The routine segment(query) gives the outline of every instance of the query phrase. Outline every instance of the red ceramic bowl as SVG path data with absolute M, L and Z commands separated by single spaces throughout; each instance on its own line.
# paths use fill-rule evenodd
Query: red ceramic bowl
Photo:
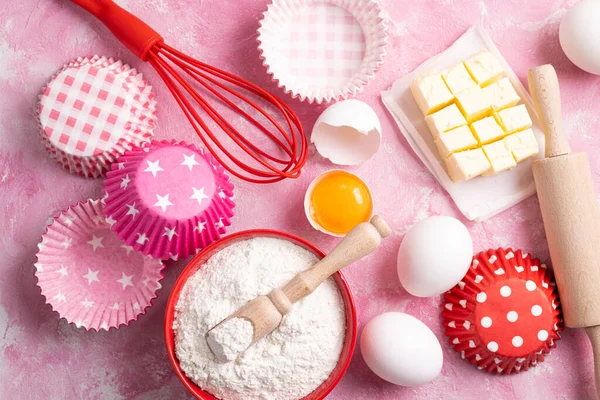
M 169 357 L 177 375 L 186 387 L 197 399 L 206 400 L 218 400 L 214 396 L 203 390 L 190 380 L 181 369 L 175 354 L 174 332 L 172 328 L 176 305 L 185 282 L 214 254 L 226 247 L 236 242 L 257 237 L 269 237 L 287 240 L 312 252 L 320 258 L 324 258 L 324 253 L 312 244 L 296 236 L 280 231 L 259 229 L 243 231 L 225 237 L 215 242 L 196 255 L 184 269 L 177 280 L 171 292 L 167 305 L 165 319 L 165 339 Z M 340 381 L 349 366 L 355 347 L 357 335 L 357 320 L 356 307 L 348 285 L 342 274 L 338 272 L 332 276 L 341 293 L 345 305 L 346 319 L 346 336 L 338 364 L 327 379 L 311 393 L 301 400 L 317 400 L 324 399 Z

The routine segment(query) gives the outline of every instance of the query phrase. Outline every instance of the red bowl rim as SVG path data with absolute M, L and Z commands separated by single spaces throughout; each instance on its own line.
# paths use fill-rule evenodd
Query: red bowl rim
M 206 247 L 189 262 L 180 274 L 171 291 L 166 307 L 164 332 L 167 351 L 172 365 L 177 375 L 184 385 L 198 400 L 218 400 L 214 396 L 203 390 L 190 380 L 181 369 L 175 354 L 174 333 L 172 327 L 174 318 L 175 308 L 184 285 L 188 278 L 192 275 L 215 253 L 235 242 L 261 236 L 285 239 L 312 252 L 320 258 L 326 256 L 321 250 L 306 240 L 292 234 L 282 231 L 267 229 L 254 229 L 237 232 L 226 236 Z M 347 281 L 339 271 L 332 276 L 338 287 L 344 300 L 346 316 L 346 335 L 338 363 L 327 379 L 309 395 L 305 396 L 302 400 L 322 400 L 330 393 L 343 377 L 351 361 L 357 338 L 357 315 L 355 303 Z

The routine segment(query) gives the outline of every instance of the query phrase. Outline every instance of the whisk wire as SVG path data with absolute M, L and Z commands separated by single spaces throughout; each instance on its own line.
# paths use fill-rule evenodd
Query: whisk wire
M 183 66 L 186 63 L 213 74 L 217 77 L 244 89 L 260 97 L 275 106 L 285 119 L 292 135 L 288 136 L 286 132 L 273 117 L 252 101 L 239 93 L 207 76 L 206 74 L 202 74 L 202 77 L 242 100 L 259 112 L 272 123 L 286 140 L 290 146 L 293 154 L 292 163 L 296 161 L 298 170 L 303 166 L 306 160 L 308 147 L 301 124 L 298 118 L 288 105 L 273 95 L 254 84 L 232 74 L 194 59 L 163 43 L 159 43 L 155 46 L 166 56 L 170 56 L 169 59 L 188 73 L 191 72 Z M 278 145 L 283 149 L 288 150 L 273 134 L 257 122 L 254 125 L 258 127 L 273 140 L 277 140 Z M 246 118 L 251 121 L 256 121 L 248 114 L 244 112 L 232 103 L 227 104 L 243 113 Z M 191 74 L 197 80 L 202 84 L 215 93 L 216 91 Z M 299 158 L 296 159 L 296 149 L 299 144 L 301 146 L 300 151 Z M 296 139 L 295 129 L 301 138 L 300 144 Z M 167 51 L 173 53 L 172 57 Z M 196 69 L 193 73 L 199 73 Z M 229 99 L 223 98 L 224 101 Z
M 194 79 L 215 96 L 243 116 L 266 135 L 270 137 L 289 157 L 293 157 L 292 151 L 277 137 L 270 132 L 254 118 L 218 91 L 206 83 L 203 79 L 213 84 L 244 101 L 243 96 L 226 86 L 221 84 L 201 71 L 197 70 L 194 66 L 187 66 L 177 65 Z M 257 147 L 242 135 L 237 132 L 233 126 L 208 103 L 204 101 L 202 104 L 211 110 L 211 117 L 218 118 L 219 121 L 227 127 L 226 133 L 229 135 L 235 135 L 254 151 L 264 157 L 281 164 L 286 164 L 291 167 L 292 162 L 280 159 L 270 155 Z M 273 124 L 284 137 L 291 148 L 295 148 L 296 145 L 293 137 L 292 142 L 285 132 L 277 122 L 273 120 Z M 271 117 L 263 110 L 254 108 L 267 118 Z M 163 54 L 172 61 L 175 62 L 171 55 Z M 189 94 L 194 97 L 194 92 Z M 290 130 L 292 128 L 290 123 Z
M 163 79 L 187 118 L 207 149 L 212 153 L 220 164 L 233 175 L 241 179 L 255 183 L 271 183 L 279 181 L 287 177 L 298 177 L 299 171 L 290 170 L 291 166 L 298 168 L 295 151 L 292 155 L 289 165 L 285 169 L 279 170 L 262 160 L 245 147 L 235 135 L 231 135 L 224 126 L 220 126 L 243 150 L 271 172 L 257 169 L 245 164 L 230 153 L 215 136 L 174 82 L 172 76 L 181 85 L 215 121 L 219 123 L 217 115 L 212 114 L 206 103 L 190 85 L 180 76 L 174 70 L 167 62 L 151 51 L 148 59 Z M 238 167 L 244 171 L 261 179 L 243 174 L 228 165 L 213 148 L 203 133 L 209 137 L 213 144 Z
M 164 61 L 156 57 L 149 56 L 148 60 L 154 67 L 165 83 L 175 99 L 206 148 L 210 151 L 218 162 L 233 175 L 241 179 L 247 179 L 247 177 L 237 171 L 224 162 L 220 154 L 213 149 L 211 142 L 215 144 L 220 150 L 240 168 L 245 170 L 244 165 L 229 153 L 219 141 L 217 141 L 212 132 L 200 117 L 198 116 L 193 107 L 181 92 L 163 67 Z M 262 180 L 251 179 L 251 182 L 259 183 Z M 206 138 L 203 132 L 207 135 L 210 141 Z
M 267 100 L 271 101 L 277 107 L 283 106 L 286 110 L 280 109 L 281 113 L 285 111 L 288 124 L 290 123 L 289 117 L 293 114 L 287 105 L 275 96 L 265 91 L 256 85 L 237 76 L 192 58 L 177 50 L 163 43 L 161 43 L 156 46 L 161 49 L 169 52 L 180 59 L 174 59 L 176 62 L 183 61 L 200 69 L 208 72 L 228 82 L 239 86 Z M 256 107 L 256 109 L 278 127 L 281 133 L 287 137 L 287 134 L 272 117 L 259 107 Z M 239 97 L 243 97 L 238 93 L 224 86 L 223 88 L 229 92 Z M 293 118 L 297 121 L 297 116 Z
M 196 125 L 197 122 L 202 129 L 228 158 L 235 164 L 247 172 L 263 177 L 270 177 L 271 175 L 264 171 L 256 169 L 244 164 L 230 153 L 215 137 L 213 133 L 198 114 L 195 108 L 190 104 L 188 100 L 179 90 L 179 89 L 169 77 L 167 84 L 177 92 L 176 97 L 181 100 L 180 104 L 184 107 L 187 112 L 186 115 L 199 135 L 200 131 Z M 220 123 L 221 116 L 215 112 L 206 102 L 203 98 L 198 95 L 184 79 L 180 76 L 163 60 L 158 57 L 157 61 L 159 65 L 177 81 L 200 106 L 229 136 L 239 146 L 258 162 L 275 173 L 277 168 L 270 165 L 250 151 L 239 139 L 239 134 L 233 135 Z M 212 153 L 212 147 L 209 147 Z
M 194 129 L 206 147 L 224 167 L 228 171 L 236 177 L 255 183 L 272 183 L 287 178 L 295 178 L 299 176 L 301 168 L 306 161 L 307 144 L 302 131 L 302 126 L 295 115 L 287 105 L 259 87 L 240 78 L 193 59 L 159 42 L 148 54 L 148 60 L 161 76 Z M 176 65 L 215 96 L 241 115 L 273 141 L 290 159 L 283 160 L 269 154 L 257 147 L 241 134 L 179 75 L 167 61 Z M 265 169 L 258 169 L 244 163 L 225 148 L 178 87 L 175 80 L 188 94 L 242 150 Z M 275 119 L 251 100 L 204 73 L 199 66 L 208 70 L 215 76 L 249 91 L 274 105 L 286 121 L 290 131 L 290 137 Z M 209 85 L 207 81 L 231 94 L 251 106 L 267 119 L 285 139 L 287 145 L 245 111 L 213 87 Z M 243 174 L 232 168 L 215 151 L 204 135 L 234 164 L 243 171 L 261 179 Z M 265 159 L 284 165 L 281 169 L 269 164 Z M 298 143 L 295 133 L 297 131 L 303 139 Z M 175 54 L 169 54 L 167 50 L 173 50 Z M 180 55 L 185 58 L 176 58 L 175 55 Z M 300 154 L 298 154 L 298 145 L 300 145 Z

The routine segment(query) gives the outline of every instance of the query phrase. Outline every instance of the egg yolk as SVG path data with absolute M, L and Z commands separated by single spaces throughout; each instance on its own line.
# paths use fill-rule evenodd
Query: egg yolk
M 327 174 L 317 182 L 310 197 L 311 215 L 314 221 L 325 230 L 329 232 L 342 235 L 347 233 L 359 223 L 369 221 L 373 209 L 372 198 L 369 189 L 361 179 L 354 175 L 344 171 L 334 171 Z

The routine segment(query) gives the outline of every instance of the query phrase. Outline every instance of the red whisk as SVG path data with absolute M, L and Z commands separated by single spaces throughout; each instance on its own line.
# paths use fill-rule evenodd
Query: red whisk
M 161 35 L 139 19 L 110 0 L 71 0 L 76 4 L 90 12 L 106 25 L 111 32 L 130 50 L 142 60 L 150 62 L 164 81 L 205 146 L 230 173 L 239 178 L 254 183 L 272 183 L 288 178 L 298 178 L 307 157 L 307 141 L 298 117 L 287 104 L 256 85 L 232 74 L 198 61 L 180 52 L 165 44 Z M 271 140 L 280 150 L 282 156 L 275 156 L 260 148 L 239 131 L 187 81 L 182 77 L 176 68 L 185 73 L 196 82 L 203 91 L 218 100 L 224 106 L 242 116 L 246 122 Z M 201 109 L 246 155 L 243 161 L 230 151 L 217 137 L 198 112 Z M 275 117 L 258 105 L 257 101 L 268 104 L 275 110 Z M 245 111 L 248 106 L 254 111 Z M 261 123 L 259 119 L 266 121 Z

